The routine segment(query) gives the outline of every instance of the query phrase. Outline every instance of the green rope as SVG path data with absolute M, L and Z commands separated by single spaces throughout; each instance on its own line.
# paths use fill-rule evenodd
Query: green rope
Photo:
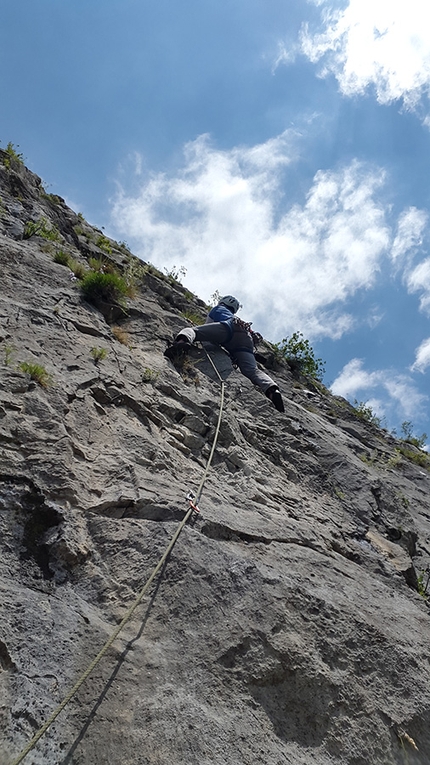
M 92 661 L 63 700 L 18 756 L 10 765 L 19 765 L 49 728 L 76 693 L 100 661 L 131 617 L 143 598 L 154 579 L 167 559 L 185 525 L 193 512 L 193 507 L 190 507 L 174 533 L 168 546 L 146 582 L 127 611 L 120 623 L 105 643 L 97 655 Z M 203 475 L 196 493 L 195 504 L 200 500 L 215 450 L 221 425 L 224 402 L 224 394 L 225 384 L 209 354 L 205 351 L 220 380 L 221 386 L 219 414 L 211 450 Z

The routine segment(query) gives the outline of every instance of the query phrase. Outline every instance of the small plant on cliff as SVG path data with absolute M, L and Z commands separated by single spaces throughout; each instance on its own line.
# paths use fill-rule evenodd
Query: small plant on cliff
M 59 241 L 61 236 L 59 231 L 54 226 L 50 226 L 46 218 L 42 217 L 39 221 L 28 221 L 25 225 L 23 238 L 27 239 L 34 235 L 36 235 L 50 241 Z
M 425 452 L 419 450 L 417 451 L 403 446 L 399 448 L 400 453 L 409 460 L 420 466 L 430 470 L 430 459 L 429 455 Z
M 52 382 L 52 377 L 43 366 L 35 363 L 29 362 L 22 362 L 19 366 L 21 371 L 29 375 L 31 379 L 38 383 L 42 387 L 47 388 Z
M 370 405 L 365 402 L 360 402 L 355 399 L 354 402 L 354 407 L 355 413 L 358 418 L 378 427 L 381 427 L 382 423 L 382 418 L 378 417 Z
M 181 311 L 181 315 L 186 319 L 193 324 L 198 325 L 200 325 L 203 321 L 204 323 L 204 318 L 202 316 L 195 312 L 190 310 L 184 310 L 186 311 Z
M 344 500 L 346 497 L 345 493 L 337 487 L 334 487 L 334 493 L 337 498 L 341 500 Z
M 185 277 L 187 270 L 184 266 L 177 267 L 173 266 L 169 271 L 166 267 L 164 270 L 168 281 L 173 285 L 177 283 L 181 284 L 181 278 Z
M 317 380 L 321 382 L 325 372 L 325 365 L 321 358 L 316 358 L 309 340 L 305 339 L 301 332 L 295 332 L 289 337 L 284 338 L 281 342 L 274 344 L 275 355 L 278 359 L 287 361 L 290 366 L 301 373 Z
M 13 346 L 9 345 L 5 345 L 4 348 L 4 363 L 6 366 L 10 366 L 12 362 L 12 355 L 14 351 L 14 350 Z
M 133 287 L 143 282 L 146 275 L 150 270 L 149 264 L 143 262 L 131 256 L 124 268 L 123 276 L 127 284 Z
M 105 359 L 108 353 L 108 349 L 101 347 L 92 347 L 90 351 L 95 363 L 96 364 Z
M 62 250 L 58 250 L 58 251 L 54 253 L 53 258 L 54 262 L 69 267 L 70 255 Z
M 219 302 L 220 301 L 222 296 L 220 292 L 218 290 L 214 290 L 216 291 L 210 296 L 209 303 L 209 308 L 215 307 Z
M 109 240 L 106 236 L 102 235 L 100 235 L 96 240 L 95 244 L 98 247 L 104 252 L 107 254 L 111 254 L 112 252 L 112 248 Z
M 84 277 L 87 272 L 87 270 L 84 265 L 75 259 L 69 254 L 63 251 L 64 250 L 60 250 L 54 253 L 53 258 L 54 262 L 58 263 L 67 267 L 70 269 L 76 278 L 81 279 Z
M 153 370 L 149 369 L 151 368 L 146 367 L 143 371 L 141 379 L 142 383 L 155 383 L 158 377 L 158 373 Z
M 60 196 L 53 193 L 49 193 L 45 195 L 48 199 L 50 201 L 56 206 L 61 206 L 63 201 L 61 197 Z
M 370 466 L 375 464 L 377 460 L 378 456 L 378 453 L 376 449 L 369 453 L 371 454 L 363 452 L 359 455 L 359 459 L 360 457 L 361 461 Z
M 88 264 L 91 270 L 98 272 L 103 272 L 105 271 L 104 266 L 105 265 L 104 261 L 102 257 L 96 258 L 91 256 L 88 260 Z
M 117 340 L 122 344 L 130 348 L 131 348 L 130 339 L 128 332 L 119 326 L 115 326 L 111 328 L 112 333 Z
M 420 437 L 413 434 L 413 426 L 411 421 L 404 421 L 401 426 L 402 436 L 403 436 L 401 440 L 407 443 L 415 446 L 422 450 L 427 440 L 427 434 L 423 433 Z
M 16 150 L 20 147 L 14 145 L 12 142 L 9 142 L 5 150 L 4 150 L 8 156 L 3 159 L 3 163 L 5 167 L 9 170 L 11 168 L 13 160 L 17 163 L 22 165 L 24 162 L 24 155 Z
M 387 461 L 387 467 L 391 469 L 396 468 L 402 463 L 402 456 L 400 450 L 396 448 L 395 451 L 394 455 L 391 456 Z
M 78 279 L 83 279 L 87 272 L 87 270 L 84 265 L 75 259 L 70 256 L 68 265 L 70 270 L 73 272 L 74 276 Z
M 430 580 L 430 569 L 427 565 L 427 568 L 421 572 L 417 579 L 417 588 L 418 592 L 422 597 L 427 598 L 428 596 L 427 592 Z
M 162 279 L 165 279 L 165 275 L 155 266 L 152 263 L 148 262 L 144 265 L 146 265 L 146 269 L 148 273 L 158 277 Z
M 175 366 L 185 382 L 193 384 L 197 387 L 200 385 L 200 378 L 197 370 L 195 367 L 195 361 L 191 359 L 187 356 L 185 356 L 177 362 L 175 362 Z
M 82 226 L 78 224 L 77 224 L 73 226 L 73 229 L 75 233 L 78 237 L 80 236 L 84 236 L 84 230 Z
M 101 302 L 122 304 L 126 295 L 130 294 L 130 287 L 122 277 L 117 274 L 98 272 L 90 272 L 85 275 L 81 281 L 81 289 L 84 296 L 90 303 L 96 305 Z
M 102 257 L 90 257 L 88 261 L 91 270 L 99 272 L 104 273 L 116 274 L 118 276 L 120 275 L 117 267 L 105 257 L 101 256 Z

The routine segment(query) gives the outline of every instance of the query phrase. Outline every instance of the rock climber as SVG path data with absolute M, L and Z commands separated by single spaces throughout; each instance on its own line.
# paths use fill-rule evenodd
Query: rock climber
M 195 341 L 205 341 L 221 346 L 227 350 L 233 361 L 239 368 L 242 374 L 248 378 L 263 391 L 279 412 L 285 412 L 281 394 L 277 385 L 267 374 L 258 367 L 254 353 L 255 345 L 262 337 L 250 329 L 251 325 L 235 316 L 240 307 L 240 303 L 234 296 L 226 295 L 220 299 L 218 304 L 210 311 L 204 325 L 182 329 L 176 337 L 172 345 L 167 348 L 164 355 L 171 360 L 179 358 L 187 353 Z

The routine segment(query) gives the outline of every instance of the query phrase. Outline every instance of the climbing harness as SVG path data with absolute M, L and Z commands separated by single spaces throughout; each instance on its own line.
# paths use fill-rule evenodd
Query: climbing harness
M 189 508 L 173 535 L 164 553 L 153 570 L 150 576 L 127 611 L 119 624 L 69 692 L 47 720 L 37 732 L 11 765 L 19 765 L 42 737 L 92 672 L 130 619 L 167 559 L 185 525 L 193 513 L 200 513 L 198 506 L 215 451 L 221 425 L 224 403 L 225 383 L 209 353 L 203 348 L 206 355 L 217 375 L 221 387 L 218 418 L 211 449 L 204 472 L 196 493 L 189 492 L 186 498 L 189 504 Z

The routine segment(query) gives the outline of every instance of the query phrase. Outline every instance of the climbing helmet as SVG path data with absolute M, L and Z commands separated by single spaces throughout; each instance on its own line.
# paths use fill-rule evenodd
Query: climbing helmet
M 240 304 L 236 297 L 230 295 L 226 295 L 220 299 L 219 304 L 225 306 L 230 309 L 233 313 L 235 313 L 239 310 L 240 306 Z

